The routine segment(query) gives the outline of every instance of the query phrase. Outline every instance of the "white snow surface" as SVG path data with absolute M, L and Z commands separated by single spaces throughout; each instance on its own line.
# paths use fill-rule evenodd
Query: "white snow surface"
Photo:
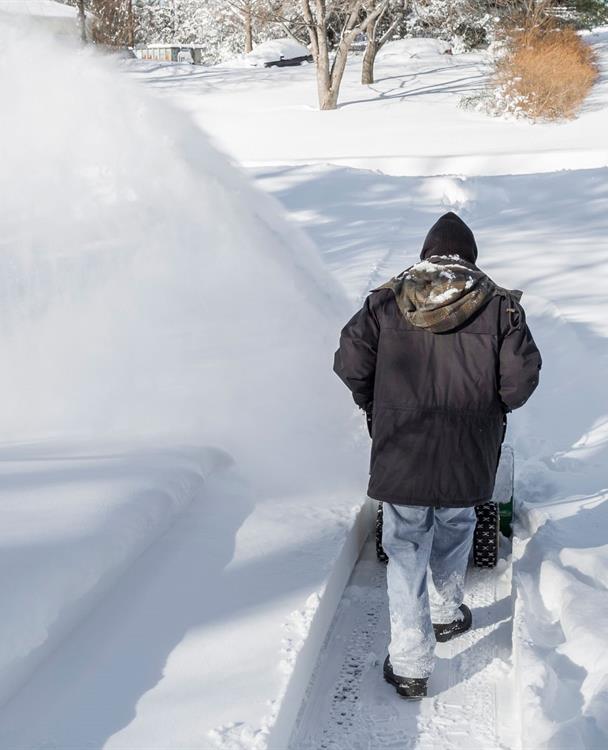
M 608 110 L 606 29 L 589 37 L 600 53 L 601 77 L 579 116 L 569 123 L 546 125 L 495 119 L 458 107 L 459 99 L 485 81 L 488 60 L 482 55 L 393 56 L 378 65 L 378 84 L 364 89 L 357 83 L 359 59 L 351 59 L 338 112 L 317 113 L 312 66 L 285 70 L 201 68 L 129 61 L 118 64 L 60 50 L 41 37 L 34 40 L 44 65 L 23 57 L 21 35 L 0 27 L 2 58 L 0 136 L 1 345 L 2 430 L 2 610 L 12 614 L 1 626 L 15 647 L 0 652 L 0 688 L 9 699 L 0 709 L 0 746 L 17 750 L 85 748 L 167 750 L 282 750 L 362 537 L 367 442 L 362 422 L 330 368 L 339 329 L 369 291 L 415 262 L 428 227 L 447 209 L 461 214 L 476 234 L 482 268 L 505 287 L 525 289 L 523 303 L 544 361 L 540 387 L 527 406 L 510 417 L 508 441 L 515 447 L 517 516 L 513 552 L 512 620 L 502 567 L 497 590 L 470 585 L 480 624 L 463 646 L 450 651 L 449 676 L 438 671 L 432 699 L 418 717 L 404 716 L 402 701 L 379 681 L 384 634 L 374 631 L 372 649 L 364 611 L 346 613 L 368 685 L 352 708 L 353 724 L 372 732 L 348 737 L 354 747 L 366 737 L 411 748 L 461 749 L 468 734 L 489 747 L 598 750 L 608 745 L 607 570 L 608 405 L 604 385 L 607 360 Z M 212 146 L 201 128 L 236 161 L 248 166 L 266 198 Z M 318 748 L 317 735 L 336 719 L 333 701 L 305 741 Z M 318 680 L 329 686 L 348 661 L 338 654 Z M 348 634 L 339 624 L 344 601 L 328 637 L 343 645 Z M 378 613 L 378 587 L 367 582 L 372 610 Z M 512 622 L 512 656 L 505 653 Z
M 608 667 L 605 647 L 608 622 L 608 544 L 606 540 L 608 469 L 608 403 L 605 393 L 608 330 L 606 305 L 608 237 L 608 169 L 490 177 L 398 177 L 329 166 L 259 169 L 259 182 L 280 198 L 323 250 L 328 264 L 345 283 L 356 306 L 368 292 L 416 261 L 426 230 L 446 210 L 456 210 L 474 230 L 479 250 L 478 264 L 500 285 L 525 290 L 522 302 L 544 360 L 540 386 L 527 405 L 510 416 L 507 440 L 515 448 L 516 490 L 513 603 L 513 669 L 507 672 L 497 662 L 487 671 L 481 658 L 479 670 L 463 665 L 451 679 L 491 695 L 494 709 L 479 701 L 466 701 L 468 723 L 485 748 L 507 747 L 516 750 L 600 750 L 608 745 L 606 720 Z M 408 748 L 461 748 L 463 701 L 454 701 L 449 689 L 431 692 L 433 707 L 409 718 L 391 707 L 373 679 L 380 680 L 381 655 L 374 650 L 372 663 L 364 662 L 362 687 L 357 683 L 349 694 L 358 696 L 353 715 L 347 702 L 349 735 L 344 747 L 356 747 L 361 734 L 370 748 L 399 729 Z M 332 703 L 320 725 L 303 715 L 293 750 L 319 746 L 320 731 L 329 748 L 339 747 L 339 695 L 333 693 Z M 320 680 L 330 680 L 328 690 L 339 690 L 341 677 L 319 676 L 317 669 L 311 701 Z M 353 641 L 338 622 L 329 639 Z M 376 715 L 379 701 L 386 716 L 384 723 L 366 722 L 365 716 Z M 348 671 L 348 654 L 331 667 Z M 506 683 L 512 695 L 496 696 L 496 687 Z M 487 604 L 497 613 L 503 610 L 499 599 Z M 495 724 L 487 722 L 487 710 L 494 711 Z M 473 586 L 469 593 L 475 605 L 478 590 Z M 369 590 L 370 601 L 381 594 Z M 506 711 L 509 726 L 501 726 Z M 476 616 L 486 620 L 484 608 Z
M 336 328 L 348 310 L 338 286 L 330 279 L 311 243 L 284 221 L 271 200 L 255 190 L 184 116 L 146 96 L 90 54 L 82 53 L 74 65 L 74 54 L 40 37 L 35 39 L 50 62 L 44 65 L 23 61 L 16 32 L 2 32 L 4 63 L 0 97 L 6 104 L 0 124 L 3 169 L 0 175 L 0 230 L 3 241 L 0 269 L 1 336 L 5 360 L 0 376 L 0 386 L 12 392 L 11 400 L 3 400 L 0 439 L 45 439 L 52 435 L 127 436 L 160 435 L 223 446 L 241 464 L 278 487 L 282 479 L 292 485 L 295 471 L 311 479 L 336 465 L 331 445 L 340 445 L 340 426 L 351 417 L 329 365 L 333 354 Z
M 1 22 L 0 116 L 0 340 L 3 352 L 0 457 L 1 562 L 0 739 L 1 748 L 209 747 L 208 732 L 238 718 L 264 741 L 276 721 L 291 672 L 314 663 L 315 653 L 297 660 L 308 632 L 340 593 L 359 548 L 356 519 L 363 502 L 364 457 L 352 425 L 361 425 L 331 369 L 336 333 L 350 310 L 345 297 L 305 235 L 284 220 L 280 207 L 251 184 L 185 115 L 151 97 L 119 73 L 114 62 L 60 45 L 48 35 Z M 308 612 L 295 638 L 289 628 L 301 610 Z M 36 56 L 23 56 L 24 45 L 36 49 Z
M 0 529 L 0 590 L 2 594 L 2 617 L 0 621 L 0 703 L 10 697 L 139 555 L 200 492 L 206 475 L 227 460 L 220 452 L 208 449 L 146 448 L 74 444 L 53 443 L 30 443 L 0 450 L 0 461 L 2 525 Z
M 310 685 L 289 745 L 290 750 L 353 750 L 361 748 L 439 749 L 496 750 L 514 746 L 511 703 L 513 684 L 510 666 L 511 646 L 511 571 L 508 558 L 502 556 L 495 571 L 471 570 L 468 575 L 466 597 L 476 616 L 474 626 L 468 633 L 448 643 L 438 644 L 436 666 L 428 684 L 428 698 L 421 702 L 407 702 L 397 697 L 393 688 L 380 677 L 390 629 L 386 588 L 386 569 L 375 560 L 375 551 L 371 543 L 366 546 L 341 600 Z
M 451 45 L 443 40 L 430 38 L 405 38 L 386 43 L 380 50 L 377 55 L 377 60 L 381 63 L 407 63 L 412 58 L 435 58 L 439 55 L 451 54 Z
M 375 83 L 369 87 L 360 85 L 361 56 L 352 55 L 346 69 L 336 112 L 318 112 L 314 66 L 308 65 L 293 68 L 236 70 L 218 66 L 207 69 L 133 61 L 124 63 L 129 71 L 152 87 L 167 90 L 214 138 L 220 146 L 241 163 L 249 166 L 309 164 L 327 164 L 373 170 L 392 175 L 487 175 L 550 172 L 560 169 L 581 169 L 608 166 L 608 142 L 606 138 L 606 102 L 608 98 L 608 28 L 587 36 L 600 55 L 600 78 L 576 119 L 558 124 L 535 124 L 521 120 L 498 118 L 460 106 L 463 98 L 478 95 L 488 81 L 492 59 L 489 53 L 442 54 L 436 40 L 410 40 L 395 45 L 396 54 L 377 61 Z M 418 47 L 421 55 L 407 57 Z

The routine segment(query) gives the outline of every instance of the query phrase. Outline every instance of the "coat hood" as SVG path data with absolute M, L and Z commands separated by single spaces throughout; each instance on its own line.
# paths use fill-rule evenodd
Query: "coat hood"
M 454 329 L 466 322 L 469 318 L 486 304 L 500 289 L 479 269 L 473 264 L 456 255 L 449 256 L 431 255 L 383 285 L 379 289 L 387 288 L 392 290 L 401 313 L 414 326 L 426 329 L 434 333 L 443 333 Z
M 518 312 L 516 304 L 522 296 L 521 290 L 508 290 L 499 286 L 475 265 L 477 248 L 472 231 L 455 213 L 449 211 L 435 223 L 426 236 L 421 253 L 421 261 L 387 282 L 377 289 L 390 289 L 394 294 L 401 313 L 410 324 L 434 333 L 442 333 L 454 330 L 465 323 L 488 303 L 493 296 L 499 295 L 508 299 L 509 325 L 518 326 Z
M 454 212 L 448 212 L 439 218 L 429 231 L 424 241 L 420 255 L 421 261 L 436 255 L 444 256 L 457 255 L 464 260 L 473 264 L 477 261 L 478 251 L 474 236 L 470 228 Z

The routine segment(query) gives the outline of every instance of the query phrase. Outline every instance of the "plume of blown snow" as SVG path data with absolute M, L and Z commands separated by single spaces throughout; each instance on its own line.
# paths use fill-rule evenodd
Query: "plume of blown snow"
M 348 314 L 341 290 L 329 278 L 313 245 L 283 219 L 271 198 L 261 195 L 182 112 L 172 109 L 124 78 L 115 64 L 86 50 L 75 50 L 37 32 L 0 22 L 0 153 L 0 344 L 2 348 L 0 438 L 7 441 L 73 437 L 160 437 L 219 446 L 262 476 L 290 483 L 339 471 L 340 442 L 353 411 L 330 367 L 338 331 Z

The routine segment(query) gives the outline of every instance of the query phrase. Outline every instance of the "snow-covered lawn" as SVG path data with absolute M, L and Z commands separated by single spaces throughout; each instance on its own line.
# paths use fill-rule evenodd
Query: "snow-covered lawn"
M 163 91 L 193 115 L 198 123 L 213 136 L 219 146 L 245 166 L 331 163 L 398 175 L 464 174 L 469 175 L 523 173 L 608 166 L 605 103 L 608 99 L 608 29 L 591 37 L 602 58 L 601 78 L 577 119 L 563 124 L 533 125 L 522 121 L 492 118 L 482 113 L 460 107 L 461 98 L 479 94 L 486 82 L 489 69 L 485 54 L 416 54 L 418 45 L 396 46 L 400 54 L 393 54 L 390 44 L 380 52 L 376 70 L 376 83 L 370 87 L 359 84 L 361 58 L 353 58 L 346 69 L 337 112 L 318 112 L 313 65 L 295 68 L 234 70 L 221 66 L 205 69 L 185 65 L 126 62 L 127 69 L 148 85 Z
M 514 545 L 514 706 L 498 705 L 509 713 L 514 748 L 604 748 L 608 743 L 604 634 L 608 617 L 606 520 L 608 484 L 606 422 L 608 175 L 608 42 L 605 31 L 594 36 L 604 72 L 579 118 L 557 126 L 493 119 L 457 105 L 482 85 L 488 70 L 483 55 L 384 53 L 374 87 L 360 87 L 356 62 L 348 68 L 338 112 L 317 113 L 312 66 L 277 70 L 191 67 L 131 61 L 97 64 L 54 49 L 37 39 L 45 65 L 24 61 L 14 36 L 0 36 L 13 73 L 0 79 L 1 100 L 13 103 L 0 120 L 4 165 L 0 178 L 2 348 L 3 440 L 39 441 L 31 448 L 6 444 L 0 454 L 3 484 L 0 553 L 6 558 L 2 632 L 12 633 L 22 662 L 0 673 L 5 696 L 22 686 L 0 709 L 0 746 L 13 750 L 94 748 L 176 750 L 283 750 L 333 613 L 363 538 L 367 437 L 360 419 L 330 368 L 339 328 L 369 290 L 416 259 L 424 233 L 442 211 L 457 210 L 477 233 L 481 266 L 501 284 L 525 289 L 524 304 L 544 358 L 541 386 L 525 410 L 511 417 L 509 439 L 516 449 L 518 515 Z M 441 732 L 464 707 L 439 691 L 424 710 L 424 733 L 404 738 L 407 747 L 463 748 Z M 495 737 L 481 700 L 469 706 L 470 732 Z M 265 198 L 212 148 L 190 117 L 270 196 Z M 484 681 L 482 676 L 462 670 L 454 678 L 463 697 Z M 365 695 L 388 700 L 387 717 L 403 708 L 395 694 L 373 690 Z M 381 677 L 371 658 L 365 662 L 368 684 Z M 228 454 L 214 472 L 206 460 Z

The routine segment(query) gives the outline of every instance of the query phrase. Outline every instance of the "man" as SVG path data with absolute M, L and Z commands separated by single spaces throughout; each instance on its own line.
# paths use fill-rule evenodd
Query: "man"
M 469 608 L 463 603 L 465 574 L 476 521 L 475 506 L 491 499 L 508 412 L 523 405 L 538 385 L 541 357 L 527 325 L 518 292 L 499 287 L 476 266 L 478 251 L 472 231 L 451 211 L 440 218 L 427 234 L 420 256 L 421 261 L 369 294 L 361 310 L 343 328 L 333 369 L 351 390 L 356 404 L 366 412 L 372 443 L 368 496 L 384 503 L 383 545 L 389 557 L 387 576 L 391 631 L 389 653 L 384 664 L 384 676 L 402 697 L 418 699 L 426 695 L 427 681 L 433 669 L 435 641 L 445 641 L 470 629 L 473 620 Z

